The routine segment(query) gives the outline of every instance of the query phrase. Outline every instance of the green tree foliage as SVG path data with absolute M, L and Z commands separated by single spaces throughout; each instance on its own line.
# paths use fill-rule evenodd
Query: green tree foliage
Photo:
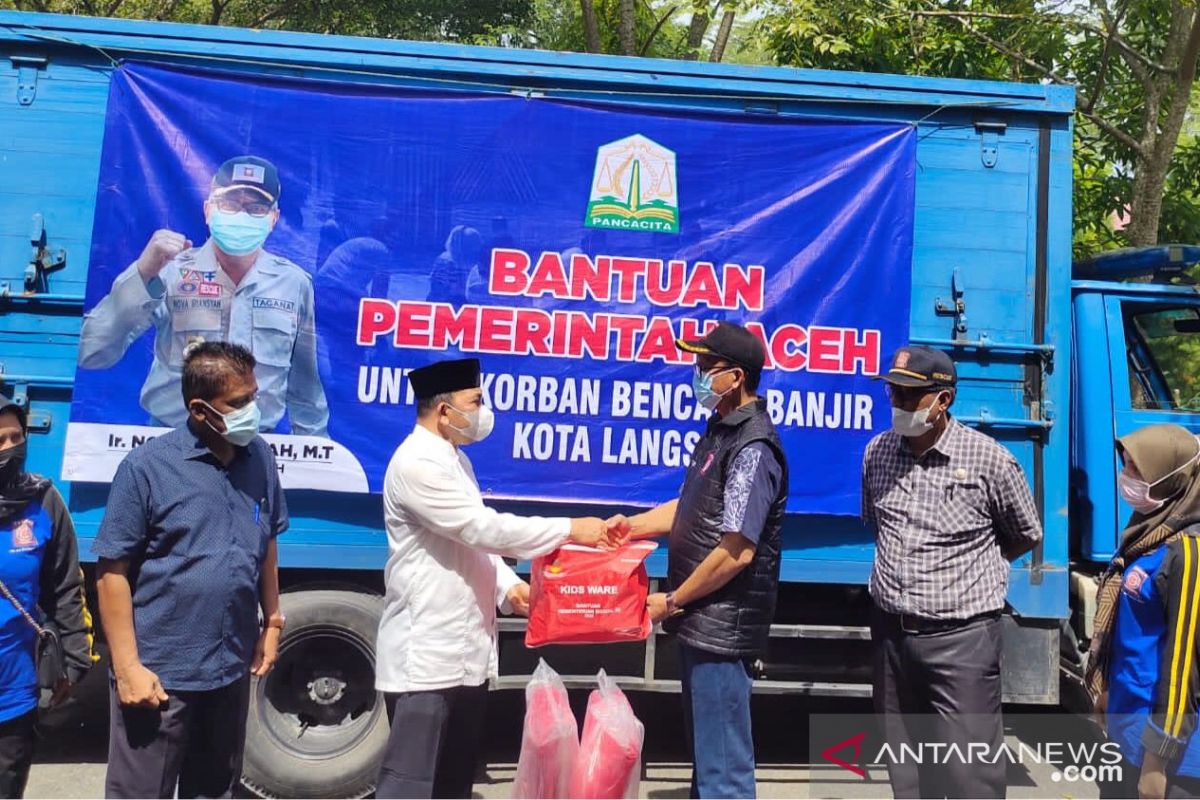
M 491 32 L 517 29 L 530 23 L 536 0 L 0 0 L 0 7 L 20 10 L 183 22 L 422 40 L 471 41 L 486 39 Z
M 1079 113 L 1075 130 L 1075 229 L 1077 254 L 1128 244 L 1142 245 L 1161 240 L 1200 241 L 1200 201 L 1195 190 L 1200 158 L 1193 136 L 1181 134 L 1190 101 L 1200 47 L 1200 18 L 1194 0 L 774 0 L 764 4 L 763 29 L 777 64 L 957 77 L 1070 83 L 1078 86 Z M 1124 228 L 1114 229 L 1113 215 L 1124 217 Z
M 632 54 L 651 57 L 707 60 L 711 54 L 712 42 L 719 30 L 714 18 L 728 10 L 736 15 L 743 7 L 740 3 L 724 4 L 716 0 L 638 0 L 632 4 L 625 0 L 532 0 L 533 9 L 528 25 L 511 31 L 506 44 L 549 50 L 625 54 L 628 46 L 621 41 L 621 25 L 623 16 L 632 21 Z M 596 47 L 589 46 L 584 15 L 589 7 L 594 16 L 597 30 Z
M 791 66 L 956 77 L 990 78 L 1004 80 L 1037 80 L 1043 76 L 1019 60 L 1005 56 L 993 48 L 983 47 L 962 29 L 942 17 L 922 14 L 928 3 L 899 0 L 774 0 L 763 4 L 763 34 L 777 63 Z M 1034 0 L 986 0 L 953 4 L 972 7 L 978 13 L 997 13 L 1005 16 L 991 20 L 990 32 L 1005 40 L 1018 42 L 1023 49 L 1049 57 L 1062 50 L 1062 33 L 1035 24 Z
M 721 20 L 754 5 L 744 0 L 511 0 L 0 0 L 0 9 L 115 17 L 431 41 L 445 41 L 554 50 L 621 54 L 630 48 L 621 42 L 622 19 L 627 19 L 634 55 L 682 59 L 690 54 L 708 57 Z M 597 24 L 597 47 L 589 48 L 583 18 L 584 8 L 591 9 Z M 695 45 L 689 45 L 689 32 L 698 31 Z M 693 24 L 694 11 L 706 24 Z
M 533 9 L 527 25 L 519 29 L 512 29 L 508 44 L 548 50 L 586 52 L 590 50 L 587 41 L 582 4 L 577 0 L 532 0 Z M 667 5 L 639 2 L 632 5 L 632 44 L 635 55 L 670 58 L 682 56 L 687 29 L 673 21 L 681 8 L 689 7 L 690 0 L 680 0 Z M 600 53 L 619 54 L 624 52 L 620 34 L 623 5 L 627 11 L 630 6 L 620 0 L 591 0 L 590 5 L 595 15 Z

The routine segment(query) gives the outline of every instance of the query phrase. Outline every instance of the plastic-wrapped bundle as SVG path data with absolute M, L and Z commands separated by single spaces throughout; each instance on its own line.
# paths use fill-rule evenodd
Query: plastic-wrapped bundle
M 569 790 L 571 776 L 579 750 L 579 735 L 577 723 L 570 707 L 566 688 L 560 677 L 544 660 L 540 660 L 526 689 L 526 710 L 520 756 L 512 794 L 513 798 L 529 798 L 535 800 L 566 797 Z
M 625 695 L 612 679 L 602 669 L 597 676 L 599 687 L 590 694 L 581 743 L 570 784 L 570 797 L 608 800 L 637 798 L 640 782 L 644 727 L 636 717 Z
M 525 642 L 527 647 L 555 644 L 603 643 L 646 640 L 653 627 L 646 608 L 649 581 L 644 561 L 658 546 L 652 542 L 633 542 L 611 551 L 569 544 L 547 555 L 534 560 L 531 573 L 531 607 Z

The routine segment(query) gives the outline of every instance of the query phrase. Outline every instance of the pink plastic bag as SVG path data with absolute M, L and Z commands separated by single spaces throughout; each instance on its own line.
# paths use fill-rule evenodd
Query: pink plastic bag
M 538 664 L 526 689 L 526 709 L 521 750 L 512 792 L 512 798 L 528 798 L 535 800 L 566 797 L 579 749 L 579 735 L 577 723 L 570 707 L 565 686 L 559 675 L 542 659 Z
M 637 798 L 640 783 L 644 727 L 636 717 L 625 695 L 612 679 L 602 669 L 597 676 L 599 687 L 590 694 L 579 752 L 571 778 L 569 797 L 583 799 L 617 800 Z

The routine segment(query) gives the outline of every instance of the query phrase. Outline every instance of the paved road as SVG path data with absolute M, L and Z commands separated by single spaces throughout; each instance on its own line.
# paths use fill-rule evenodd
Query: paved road
M 755 698 L 756 751 L 759 757 L 758 786 L 760 798 L 886 798 L 891 796 L 883 769 L 868 769 L 865 779 L 829 763 L 809 764 L 809 714 L 868 715 L 870 703 L 860 700 L 807 698 L 802 696 L 763 696 Z M 94 670 L 84 685 L 80 698 L 47 719 L 26 796 L 69 799 L 102 796 L 106 747 L 106 701 L 104 670 Z M 636 712 L 646 725 L 646 768 L 640 796 L 657 800 L 688 797 L 689 771 L 681 745 L 682 719 L 676 697 L 648 694 L 630 695 Z M 494 694 L 489 708 L 487 780 L 476 783 L 476 797 L 509 798 L 515 769 L 523 710 L 523 693 L 510 691 Z M 1083 798 L 1098 797 L 1094 782 L 1056 783 L 1050 765 L 1009 768 L 1009 798 L 1062 797 Z M 1011 748 L 1043 742 L 1054 727 L 1046 722 L 1066 720 L 1067 725 L 1086 726 L 1082 721 L 1033 708 L 1031 715 L 1008 714 L 1008 743 Z M 572 699 L 581 706 L 586 701 L 582 693 Z

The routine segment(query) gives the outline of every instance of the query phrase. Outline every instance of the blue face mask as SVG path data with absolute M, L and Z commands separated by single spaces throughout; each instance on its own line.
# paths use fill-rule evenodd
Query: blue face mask
M 712 388 L 713 379 L 718 375 L 731 371 L 733 368 L 726 369 L 716 373 L 708 374 L 701 372 L 697 367 L 693 374 L 692 386 L 695 397 L 702 406 L 710 411 L 715 410 L 724 396 L 729 390 L 723 393 L 717 393 Z
M 271 214 L 255 217 L 244 211 L 233 213 L 216 210 L 212 214 L 210 222 L 210 232 L 218 247 L 227 254 L 237 256 L 250 254 L 261 248 L 271 229 Z

